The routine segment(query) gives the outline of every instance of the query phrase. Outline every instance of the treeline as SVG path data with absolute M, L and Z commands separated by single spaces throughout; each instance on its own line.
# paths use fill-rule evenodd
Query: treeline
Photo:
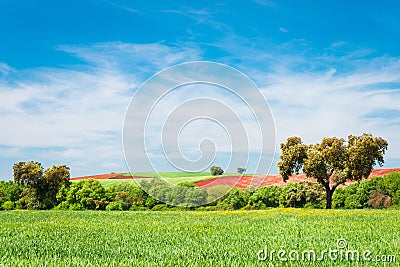
M 105 189 L 98 180 L 91 179 L 70 183 L 69 178 L 69 169 L 66 165 L 54 166 L 44 171 L 40 164 L 33 162 L 28 162 L 14 165 L 14 182 L 0 182 L 0 209 L 6 210 L 17 209 L 58 209 L 81 210 L 218 210 L 253 209 L 263 209 L 273 207 L 325 208 L 325 191 L 320 184 L 307 181 L 289 184 L 285 187 L 273 186 L 262 187 L 258 189 L 252 188 L 243 189 L 234 188 L 225 194 L 230 189 L 226 186 L 220 185 L 205 189 L 200 189 L 192 187 L 167 185 L 161 179 L 146 179 L 141 185 L 151 196 L 140 187 L 127 181 Z M 400 207 L 400 172 L 395 172 L 384 176 L 356 182 L 346 187 L 338 188 L 334 196 L 333 207 L 343 209 L 376 208 Z M 190 208 L 203 203 L 210 203 L 205 206 Z
M 15 208 L 20 209 L 50 209 L 58 205 L 58 201 L 56 197 L 61 187 L 65 186 L 69 187 L 70 183 L 70 168 L 65 165 L 55 165 L 45 170 L 39 162 L 29 161 L 31 162 L 19 162 L 13 165 L 14 177 L 14 181 L 6 182 L 0 182 L 0 207 L 7 210 Z

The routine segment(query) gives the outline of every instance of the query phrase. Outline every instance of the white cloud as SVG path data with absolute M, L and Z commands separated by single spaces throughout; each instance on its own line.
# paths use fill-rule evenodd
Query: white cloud
M 6 75 L 10 73 L 10 72 L 14 72 L 16 70 L 7 64 L 3 62 L 0 62 L 0 74 Z
M 360 134 L 365 132 L 384 137 L 389 143 L 388 157 L 400 158 L 400 145 L 397 140 L 400 127 L 400 121 L 396 118 L 391 118 L 387 116 L 377 116 L 377 114 L 387 111 L 395 111 L 400 112 L 400 65 L 397 60 L 384 57 L 362 62 L 355 71 L 342 74 L 336 74 L 337 70 L 331 69 L 324 73 L 318 72 L 294 72 L 290 71 L 279 73 L 267 74 L 262 78 L 270 84 L 264 87 L 263 91 L 270 104 L 276 122 L 278 142 L 282 142 L 289 136 L 297 135 L 303 137 L 304 141 L 309 143 L 317 142 L 326 136 L 338 136 L 346 138 L 348 134 Z
M 81 46 L 59 46 L 58 49 L 85 60 L 87 65 L 73 66 L 66 68 L 40 68 L 21 71 L 16 70 L 4 63 L 0 64 L 0 83 L 1 87 L 0 94 L 0 153 L 2 157 L 33 160 L 57 164 L 70 164 L 73 175 L 81 175 L 126 170 L 122 150 L 122 125 L 127 105 L 139 84 L 156 72 L 177 63 L 201 59 L 203 53 L 198 48 L 190 46 L 174 47 L 160 43 L 150 44 L 130 44 L 113 42 Z M 272 109 L 277 129 L 277 143 L 284 141 L 288 136 L 299 135 L 308 143 L 319 141 L 322 137 L 335 135 L 345 137 L 349 134 L 368 132 L 385 137 L 389 142 L 388 158 L 400 159 L 400 145 L 397 140 L 400 127 L 399 118 L 384 115 L 387 110 L 400 112 L 400 59 L 385 56 L 373 58 L 366 52 L 350 52 L 341 57 L 326 54 L 322 57 L 310 57 L 304 54 L 294 55 L 285 53 L 292 45 L 281 45 L 284 52 L 275 53 L 279 50 L 263 51 L 250 46 L 244 53 L 244 45 L 224 41 L 225 49 L 232 53 L 232 57 L 220 59 L 228 63 L 236 56 L 242 55 L 245 60 L 235 65 L 262 85 L 262 90 Z M 191 125 L 183 133 L 181 150 L 189 158 L 193 159 L 199 156 L 199 144 L 204 134 L 199 129 L 210 126 L 209 122 Z M 169 96 L 158 108 L 154 118 L 156 122 L 163 122 L 168 110 L 175 108 L 185 100 L 210 95 L 206 89 L 202 92 L 193 90 Z M 246 123 L 249 140 L 257 140 L 257 125 L 252 124 L 248 110 L 233 99 L 217 92 L 211 97 L 222 101 L 241 117 L 241 121 Z M 211 113 L 215 112 L 226 127 L 231 129 L 237 127 L 230 111 L 209 106 Z M 229 141 L 225 136 L 209 135 L 214 138 L 218 149 L 224 153 L 229 152 Z M 256 151 L 252 141 L 248 149 L 246 143 L 239 143 L 239 150 Z M 157 128 L 149 133 L 149 138 L 159 138 L 160 133 Z M 154 158 L 158 158 L 157 145 L 151 147 Z M 212 146 L 204 146 L 203 153 L 212 153 Z M 11 165 L 8 174 L 0 177 L 11 177 Z M 153 96 L 149 95 L 144 101 L 151 101 Z M 165 135 L 171 141 L 177 137 Z M 170 77 L 171 82 L 181 77 Z M 171 151 L 171 156 L 177 156 L 176 151 Z M 137 157 L 145 156 L 140 150 Z M 177 121 L 185 117 L 177 115 Z M 304 65 L 313 67 L 297 68 Z M 343 64 L 349 68 L 342 69 Z
M 197 59 L 198 52 L 191 48 L 179 48 L 158 44 L 143 44 L 103 43 L 90 46 L 62 46 L 58 48 L 86 61 L 87 65 L 73 66 L 66 68 L 39 68 L 20 71 L 15 70 L 13 77 L 0 77 L 0 124 L 2 128 L 0 138 L 1 157 L 15 156 L 17 162 L 22 153 L 25 159 L 31 157 L 43 162 L 65 163 L 70 165 L 73 175 L 89 174 L 97 172 L 126 170 L 122 152 L 122 128 L 125 112 L 134 91 L 144 78 L 167 66 L 188 60 Z M 1 64 L 1 70 L 13 70 L 7 65 Z M 0 176 L 11 176 L 9 172 Z

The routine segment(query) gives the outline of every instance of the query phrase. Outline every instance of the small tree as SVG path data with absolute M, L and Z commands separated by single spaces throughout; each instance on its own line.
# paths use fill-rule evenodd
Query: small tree
M 281 160 L 278 164 L 279 171 L 284 181 L 287 181 L 293 173 L 298 173 L 302 168 L 307 177 L 313 177 L 325 188 L 326 194 L 326 209 L 332 208 L 332 197 L 334 192 L 339 185 L 344 183 L 346 179 L 353 180 L 360 180 L 368 177 L 375 165 L 383 166 L 384 161 L 383 157 L 387 149 L 388 145 L 387 141 L 380 137 L 374 137 L 370 134 L 364 134 L 360 136 L 348 136 L 347 145 L 343 138 L 332 137 L 323 139 L 322 142 L 312 145 L 304 145 L 300 137 L 289 137 L 286 142 L 281 144 L 282 153 L 280 157 Z
M 25 184 L 29 185 L 31 187 L 38 188 L 41 184 L 43 176 L 43 168 L 40 162 L 29 161 L 31 162 L 21 162 L 15 163 L 13 167 L 14 175 L 14 182 L 20 184 L 24 185 Z
M 70 178 L 70 169 L 67 165 L 54 166 L 47 169 L 44 173 L 41 163 L 32 161 L 28 162 L 21 162 L 15 163 L 13 167 L 14 173 L 14 183 L 20 185 L 26 185 L 27 187 L 24 194 L 24 198 L 22 202 L 26 203 L 26 207 L 37 208 L 48 208 L 53 206 L 56 204 L 57 200 L 56 196 L 58 192 L 63 185 L 69 188 Z M 42 203 L 50 204 L 42 207 Z M 28 204 L 32 202 L 32 205 Z
M 63 185 L 65 185 L 65 187 L 69 187 L 70 183 L 70 171 L 69 173 L 70 168 L 68 166 L 64 165 L 56 166 L 55 165 L 52 167 L 47 169 L 44 174 L 44 187 L 46 195 L 55 205 L 57 201 L 56 196 L 58 192 Z
M 42 165 L 38 162 L 31 161 L 29 162 L 21 162 L 15 163 L 13 167 L 14 175 L 14 183 L 21 185 L 26 185 L 27 187 L 21 194 L 21 198 L 19 202 L 23 208 L 32 209 L 43 209 L 42 201 L 44 198 L 45 192 L 44 188 L 43 169 Z
M 237 167 L 237 172 L 240 174 L 242 174 L 246 172 L 246 168 L 239 167 L 238 169 Z
M 211 175 L 215 176 L 217 175 L 221 175 L 225 172 L 224 171 L 221 167 L 217 166 L 214 166 L 210 167 L 210 169 Z

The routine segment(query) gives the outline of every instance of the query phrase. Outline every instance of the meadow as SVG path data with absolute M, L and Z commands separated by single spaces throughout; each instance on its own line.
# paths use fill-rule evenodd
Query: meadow
M 398 266 L 400 254 L 400 210 L 330 210 L 278 208 L 269 210 L 247 211 L 243 210 L 237 211 L 206 212 L 202 211 L 171 211 L 157 212 L 153 211 L 133 212 L 78 211 L 0 211 L 0 266 L 235 266 Z M 288 260 L 288 253 L 279 259 L 277 254 L 279 250 L 299 252 L 299 260 Z M 302 261 L 302 253 L 313 249 L 318 257 L 315 261 L 306 257 Z M 347 251 L 358 251 L 361 259 L 343 257 Z M 336 258 L 323 253 L 324 250 L 336 252 Z M 268 257 L 274 249 L 275 254 L 263 261 L 266 246 Z M 364 251 L 370 251 L 367 261 L 362 258 Z M 392 263 L 376 262 L 377 259 L 397 262 Z M 323 261 L 317 259 L 324 255 Z
M 122 173 L 121 176 L 142 176 L 153 177 L 158 176 L 163 178 L 167 181 L 173 184 L 177 185 L 181 183 L 194 183 L 214 178 L 216 177 L 209 174 L 209 172 L 161 172 L 157 173 L 153 172 L 136 172 L 132 173 Z M 142 180 L 142 178 L 138 178 L 134 179 L 103 179 L 99 180 L 104 187 L 107 188 L 116 185 L 120 184 L 122 182 L 128 182 L 133 185 L 137 185 L 136 181 Z M 219 176 L 221 177 L 233 175 L 238 175 L 236 174 L 228 174 L 230 173 Z

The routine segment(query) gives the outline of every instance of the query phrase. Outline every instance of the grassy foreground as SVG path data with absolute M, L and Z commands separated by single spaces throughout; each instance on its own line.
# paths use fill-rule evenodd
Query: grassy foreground
M 400 212 L 393 210 L 349 210 L 272 209 L 260 211 L 205 212 L 199 211 L 136 212 L 66 211 L 20 211 L 0 212 L 0 266 L 398 266 L 400 259 Z M 275 253 L 272 262 L 269 257 L 264 261 L 260 261 L 257 256 L 264 257 L 264 251 L 258 252 L 267 246 L 268 256 L 272 250 L 285 250 L 287 258 L 290 251 L 298 251 L 300 260 L 282 262 Z M 369 250 L 371 261 L 340 259 L 340 250 L 344 256 L 347 250 L 359 251 L 361 259 L 364 251 Z M 302 252 L 313 249 L 316 253 L 317 260 L 302 260 Z M 338 250 L 336 262 L 327 255 L 319 262 L 323 250 Z M 382 255 L 396 255 L 395 263 L 376 262 L 376 255 L 382 261 Z M 297 254 L 291 253 L 292 258 Z

